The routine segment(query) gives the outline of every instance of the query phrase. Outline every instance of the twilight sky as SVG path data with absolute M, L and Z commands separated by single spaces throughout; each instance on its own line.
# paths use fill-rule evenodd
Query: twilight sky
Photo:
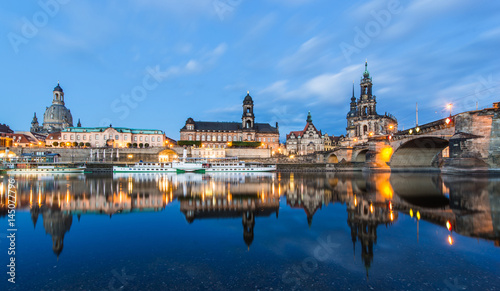
M 169 137 L 178 139 L 180 129 L 188 117 L 208 121 L 241 121 L 242 101 L 248 89 L 254 100 L 256 122 L 279 123 L 281 141 L 289 131 L 303 129 L 308 109 L 318 130 L 336 135 L 344 134 L 353 81 L 355 85 L 355 95 L 359 98 L 359 84 L 366 58 L 373 81 L 378 113 L 390 112 L 398 118 L 400 129 L 415 126 L 415 103 L 419 106 L 419 125 L 449 115 L 445 104 L 454 103 L 453 112 L 472 110 L 491 106 L 493 102 L 500 101 L 500 1 L 431 0 L 409 1 L 386 0 L 357 1 L 305 0 L 180 0 L 104 1 L 42 0 L 38 1 L 3 1 L 0 5 L 1 64 L 0 75 L 2 110 L 0 123 L 7 123 L 13 130 L 28 130 L 34 111 L 40 118 L 52 100 L 52 91 L 59 79 L 65 94 L 66 106 L 71 110 L 75 127 L 79 117 L 87 127 L 109 125 L 136 128 L 152 128 L 164 130 Z

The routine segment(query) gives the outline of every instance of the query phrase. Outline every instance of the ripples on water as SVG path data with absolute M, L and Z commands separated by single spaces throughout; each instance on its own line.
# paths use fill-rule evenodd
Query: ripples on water
M 500 286 L 500 207 L 499 180 L 485 177 L 443 176 L 436 174 L 378 174 L 344 173 L 310 174 L 289 173 L 255 174 L 226 173 L 209 175 L 187 174 L 130 174 L 110 176 L 76 175 L 15 175 L 17 190 L 16 284 L 4 285 L 19 290 L 56 289 L 115 290 L 182 289 L 363 289 L 367 288 L 388 289 L 494 290 Z M 0 186 L 1 204 L 0 232 L 7 230 L 6 188 L 8 183 L 5 175 Z M 3 233 L 1 243 L 2 262 L 8 262 L 7 252 L 8 244 Z M 5 275 L 2 284 L 7 284 Z

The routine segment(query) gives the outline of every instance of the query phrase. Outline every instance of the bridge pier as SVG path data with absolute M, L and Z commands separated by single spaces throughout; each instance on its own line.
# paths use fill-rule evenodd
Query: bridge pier
M 445 161 L 442 172 L 446 173 L 463 172 L 469 173 L 494 172 L 500 172 L 500 109 L 497 102 L 494 108 L 460 113 L 455 116 L 455 133 L 450 139 L 450 158 Z
M 393 150 L 385 136 L 381 137 L 375 137 L 370 139 L 368 153 L 367 151 L 365 165 L 363 169 L 365 171 L 369 171 L 390 172 L 391 169 L 388 163 L 392 156 Z

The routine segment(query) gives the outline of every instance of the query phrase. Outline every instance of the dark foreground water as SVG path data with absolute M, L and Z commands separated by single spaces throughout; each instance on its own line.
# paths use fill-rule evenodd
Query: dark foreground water
M 234 174 L 190 175 L 135 174 L 116 176 L 64 175 L 56 176 L 19 175 L 2 178 L 0 232 L 1 290 L 93 290 L 244 289 L 349 290 L 366 289 L 391 290 L 500 290 L 500 179 L 414 174 L 392 174 L 364 175 L 360 173 L 340 174 Z M 7 204 L 9 178 L 14 179 L 17 188 L 15 222 L 15 257 L 8 254 L 10 246 Z M 15 258 L 15 284 L 9 282 L 8 265 L 11 258 Z

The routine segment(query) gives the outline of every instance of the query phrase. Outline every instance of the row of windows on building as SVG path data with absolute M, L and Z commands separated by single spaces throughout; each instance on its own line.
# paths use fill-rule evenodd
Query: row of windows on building
M 155 141 L 159 142 L 161 141 L 161 137 L 151 137 L 151 142 L 155 142 Z M 137 136 L 133 136 L 133 141 L 144 141 L 143 140 L 143 136 L 139 136 L 139 140 Z M 75 140 L 75 135 L 70 135 L 70 140 Z M 76 140 L 81 140 L 81 135 L 76 135 Z M 87 135 L 82 135 L 82 140 L 87 140 Z M 145 142 L 149 142 L 149 138 L 147 135 L 144 139 Z M 107 140 L 108 139 L 108 135 L 104 135 L 102 139 Z M 116 140 L 120 140 L 120 136 L 116 134 L 115 139 Z M 126 141 L 128 140 L 128 135 L 125 135 L 123 140 Z M 63 136 L 63 140 L 67 140 L 67 136 L 65 133 Z M 97 133 L 95 136 L 95 140 L 99 140 L 99 136 Z M 88 140 L 90 141 L 92 140 L 92 136 L 90 134 Z M 113 138 L 112 134 L 111 136 L 110 134 L 109 139 L 113 139 Z
M 311 143 L 320 144 L 324 144 L 324 141 L 322 140 L 313 140 L 309 142 L 309 143 L 313 142 Z M 298 141 L 296 140 L 292 140 L 290 139 L 286 142 L 289 144 L 298 144 Z
M 238 140 L 237 136 L 229 136 L 223 135 L 225 136 L 215 135 L 212 136 L 210 135 L 204 136 L 206 135 L 201 135 L 201 139 L 200 140 L 200 135 L 196 135 L 196 141 L 210 141 L 217 142 L 215 141 L 224 142 L 238 141 Z M 267 138 L 267 142 L 276 142 L 276 138 Z M 260 138 L 259 136 L 258 141 L 261 142 L 266 142 L 266 138 Z M 189 135 L 188 139 L 191 141 L 193 137 L 191 136 L 193 135 Z M 243 137 L 239 137 L 239 141 L 242 141 Z

